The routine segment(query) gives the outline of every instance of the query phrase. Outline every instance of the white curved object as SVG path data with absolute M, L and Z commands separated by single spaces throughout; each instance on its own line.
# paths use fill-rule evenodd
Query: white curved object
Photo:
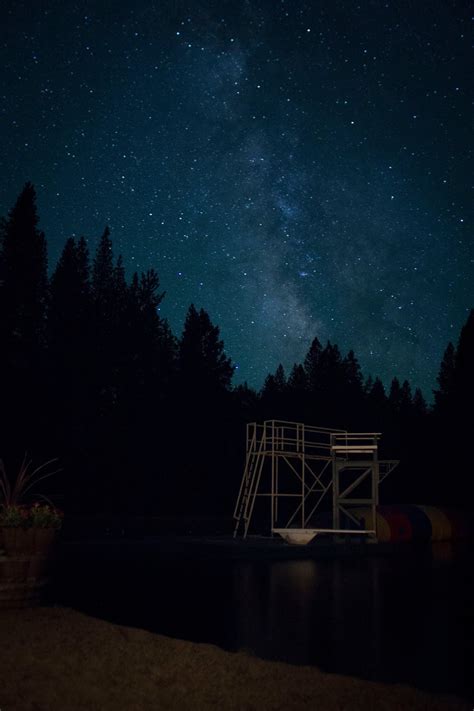
M 273 529 L 274 532 L 279 534 L 285 541 L 293 545 L 306 545 L 309 543 L 317 536 L 318 532 L 312 529 Z

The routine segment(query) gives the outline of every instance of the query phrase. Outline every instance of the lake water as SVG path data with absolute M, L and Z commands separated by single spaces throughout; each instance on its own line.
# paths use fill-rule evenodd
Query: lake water
M 224 554 L 209 556 L 196 549 L 191 555 L 177 554 L 156 544 L 119 543 L 66 546 L 48 597 L 48 602 L 63 604 L 107 620 L 189 640 L 212 643 L 229 650 L 243 650 L 263 658 L 282 660 L 296 664 L 313 664 L 327 671 L 353 675 L 369 679 L 406 683 L 437 692 L 453 693 L 473 699 L 473 597 L 472 551 L 446 543 L 384 555 L 340 557 L 306 560 L 230 560 Z

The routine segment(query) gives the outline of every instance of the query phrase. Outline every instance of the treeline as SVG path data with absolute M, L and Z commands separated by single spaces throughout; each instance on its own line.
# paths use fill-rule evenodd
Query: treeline
M 457 503 L 465 500 L 470 481 L 459 462 L 459 437 L 468 437 L 467 423 L 460 413 L 473 397 L 474 316 L 472 311 L 456 347 L 449 343 L 440 370 L 434 408 L 429 412 L 421 392 L 394 378 L 387 394 L 379 378 L 364 380 L 354 352 L 343 356 L 335 344 L 322 345 L 315 337 L 303 363 L 295 365 L 287 377 L 282 366 L 267 377 L 260 393 L 244 385 L 232 387 L 233 365 L 225 353 L 219 330 L 204 310 L 189 306 L 181 338 L 176 337 L 158 311 L 164 296 L 155 270 L 137 274 L 127 281 L 121 257 L 115 258 L 108 228 L 104 231 L 94 255 L 90 255 L 85 239 L 69 239 L 49 279 L 45 235 L 39 231 L 35 189 L 28 183 L 0 228 L 0 384 L 1 390 L 0 453 L 12 471 L 27 449 L 38 461 L 58 455 L 65 470 L 56 487 L 65 494 L 65 507 L 71 511 L 119 511 L 171 514 L 230 514 L 243 467 L 245 422 L 257 419 L 292 419 L 325 426 L 383 432 L 383 456 L 403 459 L 403 466 L 386 489 L 386 495 L 399 501 Z

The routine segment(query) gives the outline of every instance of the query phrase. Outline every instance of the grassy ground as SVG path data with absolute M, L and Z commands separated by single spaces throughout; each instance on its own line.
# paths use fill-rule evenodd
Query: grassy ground
M 470 705 L 451 697 L 437 697 L 406 686 L 375 683 L 322 672 L 313 667 L 300 667 L 257 659 L 242 653 L 233 654 L 212 646 L 171 639 L 144 631 L 115 625 L 64 608 L 38 608 L 21 610 L 0 611 L 0 711 L 168 711 L 197 711 L 210 709 L 244 711 L 337 710 L 386 710 L 432 711 L 471 709 Z

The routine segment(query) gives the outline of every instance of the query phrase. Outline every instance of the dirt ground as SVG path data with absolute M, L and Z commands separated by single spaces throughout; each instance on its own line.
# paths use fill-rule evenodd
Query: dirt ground
M 243 653 L 229 653 L 214 646 L 177 640 L 144 631 L 111 624 L 65 608 L 38 608 L 20 610 L 0 611 L 0 711 L 149 711 L 197 711 L 210 709 L 243 711 L 336 710 L 427 710 L 470 709 L 470 705 L 452 697 L 438 697 L 406 686 L 375 683 L 323 672 L 313 667 L 300 667 L 261 660 Z

